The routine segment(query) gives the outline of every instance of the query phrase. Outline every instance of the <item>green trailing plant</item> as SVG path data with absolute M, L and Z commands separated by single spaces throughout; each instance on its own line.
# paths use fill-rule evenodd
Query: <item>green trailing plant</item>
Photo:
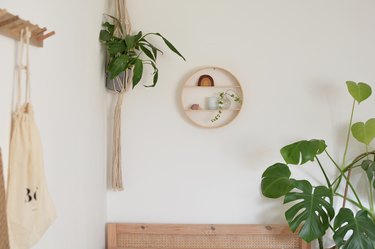
M 221 116 L 222 112 L 226 105 L 230 106 L 232 100 L 233 101 L 238 103 L 242 103 L 242 101 L 238 94 L 231 89 L 229 89 L 227 90 L 219 93 L 218 96 L 217 102 L 218 104 L 218 111 L 216 115 L 211 119 L 211 123 L 212 122 L 218 121 Z
M 307 242 L 318 240 L 320 249 L 324 248 L 322 237 L 326 234 L 328 230 L 332 230 L 336 248 L 349 249 L 375 249 L 375 214 L 374 210 L 375 168 L 375 151 L 368 148 L 375 137 L 375 118 L 370 119 L 366 122 L 358 122 L 353 124 L 353 118 L 355 107 L 370 96 L 372 92 L 371 87 L 365 83 L 356 83 L 352 81 L 346 81 L 348 91 L 353 98 L 353 102 L 344 152 L 341 165 L 335 161 L 328 151 L 326 141 L 316 139 L 299 141 L 283 147 L 280 151 L 285 162 L 273 164 L 266 169 L 262 176 L 261 186 L 262 194 L 269 198 L 284 198 L 283 203 L 291 205 L 285 213 L 285 217 L 293 233 L 298 230 L 299 236 Z M 303 165 L 313 160 L 322 174 L 325 184 L 314 187 L 307 179 L 299 180 L 291 177 L 290 165 Z M 364 175 L 368 183 L 368 200 L 364 200 L 350 180 L 352 171 L 358 171 Z M 363 145 L 363 152 L 348 163 L 346 158 L 349 150 L 349 140 L 351 135 Z M 326 172 L 327 166 L 322 164 L 320 159 L 324 154 L 331 163 L 331 167 L 335 167 L 339 173 L 331 179 Z M 337 210 L 332 203 L 338 198 L 343 200 L 342 206 Z M 346 205 L 347 201 L 351 203 L 354 208 L 349 209 Z
M 99 40 L 105 45 L 108 56 L 108 62 L 107 71 L 109 79 L 114 79 L 124 72 L 132 73 L 132 87 L 134 88 L 141 81 L 144 70 L 144 65 L 148 65 L 152 67 L 153 71 L 153 83 L 149 85 L 144 85 L 147 87 L 154 87 L 158 81 L 159 71 L 156 62 L 159 54 L 163 54 L 162 50 L 161 50 L 149 41 L 147 38 L 153 36 L 160 37 L 168 48 L 184 60 L 185 59 L 180 52 L 176 49 L 172 43 L 159 33 L 149 33 L 143 34 L 141 30 L 136 34 L 132 35 L 126 33 L 125 29 L 117 18 L 108 15 L 114 22 L 113 24 L 107 21 L 102 24 L 102 29 L 100 32 Z

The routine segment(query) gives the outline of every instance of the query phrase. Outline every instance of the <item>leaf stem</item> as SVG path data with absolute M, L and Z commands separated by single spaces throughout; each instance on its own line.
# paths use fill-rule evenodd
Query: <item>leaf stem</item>
M 366 210 L 368 209 L 362 206 L 358 203 L 352 199 L 347 197 L 346 196 L 346 200 L 351 203 L 357 207 L 362 209 Z M 335 195 L 340 196 L 338 197 L 344 198 L 344 195 L 341 194 L 336 192 Z
M 373 188 L 373 182 L 374 176 L 371 178 L 372 180 L 369 179 L 369 196 L 370 206 L 370 210 L 373 214 L 374 212 L 374 205 Z M 366 143 L 366 154 L 367 154 L 366 158 L 369 160 L 368 146 Z
M 326 154 L 332 162 L 332 164 L 333 162 L 335 166 L 338 167 L 339 167 L 335 160 L 334 160 L 328 152 L 326 149 L 325 152 Z
M 374 151 L 363 153 L 356 157 L 349 165 L 345 167 L 342 171 L 345 172 L 349 170 L 357 163 L 366 157 L 368 157 L 368 155 L 375 155 L 375 149 Z
M 373 220 L 375 220 L 375 216 L 374 212 L 360 204 L 353 200 L 353 199 L 346 197 L 346 200 L 354 205 L 359 208 L 364 210 L 368 212 Z M 344 196 L 338 193 L 335 193 L 335 195 L 340 196 L 338 197 L 344 198 Z
M 338 164 L 331 156 L 326 149 L 325 152 L 326 154 L 332 162 L 338 170 L 339 170 L 340 174 L 332 183 L 332 185 L 337 184 L 336 185 L 334 188 L 334 192 L 336 192 L 338 187 L 339 187 L 341 180 L 341 179 L 343 176 L 342 170 L 340 168 Z M 339 182 L 336 184 L 336 183 L 338 180 Z
M 319 249 L 324 249 L 323 242 L 323 241 L 322 237 L 319 237 L 318 239 Z
M 319 158 L 317 156 L 315 157 L 323 174 L 327 183 L 327 184 L 330 190 L 331 188 L 332 190 L 332 187 L 331 182 L 330 182 L 328 177 L 320 161 L 319 162 Z
M 362 209 L 363 207 L 363 206 L 358 195 L 353 186 L 347 177 L 344 175 L 345 179 L 347 182 L 352 191 L 361 207 Z
M 342 208 L 345 208 L 348 191 L 348 187 L 350 182 L 350 179 L 352 170 L 351 168 L 348 172 L 346 180 L 346 183 L 344 193 L 343 199 Z
M 369 185 L 370 191 L 369 196 L 370 194 L 370 210 L 373 214 L 374 212 L 374 204 L 373 189 L 373 185 L 374 177 L 370 182 L 369 180 Z
M 349 124 L 346 141 L 345 146 L 344 155 L 343 153 L 343 158 L 341 166 L 341 168 L 344 168 L 346 159 L 346 157 L 348 149 L 350 134 L 352 123 L 353 118 L 354 114 L 355 104 L 355 98 L 353 101 L 350 118 Z M 342 178 L 344 175 L 343 171 L 341 169 L 340 171 L 341 176 L 338 181 L 334 189 L 334 191 L 337 191 L 338 188 L 341 183 Z
M 360 167 L 360 165 L 354 165 L 369 155 L 374 155 L 375 158 L 375 151 L 368 152 L 361 154 L 354 159 L 352 163 L 351 163 L 343 169 L 340 169 L 337 163 L 335 162 L 327 151 L 325 151 L 327 155 L 331 160 L 334 164 L 336 168 L 340 171 L 340 175 L 332 182 L 333 186 L 335 183 L 334 192 L 336 192 L 341 182 L 342 177 L 344 177 L 344 173 L 350 170 L 351 169 L 358 167 Z M 339 181 L 338 182 L 338 183 L 335 182 Z
M 342 166 L 341 168 L 343 168 L 345 164 L 347 152 L 348 150 L 349 141 L 351 129 L 353 117 L 354 116 L 355 102 L 356 102 L 355 99 L 353 101 L 351 113 L 349 124 L 347 136 L 346 140 L 345 149 L 343 157 Z
M 342 179 L 340 178 L 344 177 L 356 198 L 361 208 L 363 208 L 363 206 L 358 195 L 355 190 L 353 186 L 347 177 L 344 173 L 344 170 L 339 168 L 337 164 L 334 164 L 340 172 L 340 177 L 339 175 L 338 179 Z M 352 166 L 359 161 L 358 159 L 360 156 L 356 158 L 355 161 L 350 164 Z M 335 186 L 334 193 L 336 193 L 339 185 L 339 183 Z M 334 181 L 336 182 L 337 179 Z M 340 182 L 342 180 L 339 180 L 339 181 Z

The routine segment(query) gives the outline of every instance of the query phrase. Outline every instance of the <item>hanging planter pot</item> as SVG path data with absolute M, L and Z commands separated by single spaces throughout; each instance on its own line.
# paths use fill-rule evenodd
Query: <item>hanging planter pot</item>
M 159 37 L 165 44 L 168 48 L 184 60 L 186 60 L 175 47 L 172 43 L 159 33 L 147 33 L 145 34 L 141 31 L 132 35 L 131 27 L 127 11 L 126 1 L 122 0 L 116 0 L 116 17 L 108 15 L 109 20 L 103 23 L 99 38 L 101 42 L 105 47 L 107 52 L 106 78 L 106 87 L 114 92 L 117 98 L 114 114 L 113 152 L 112 179 L 112 188 L 117 191 L 123 190 L 121 167 L 121 109 L 125 93 L 129 90 L 135 87 L 141 82 L 144 72 L 144 66 L 149 66 L 153 71 L 153 82 L 143 86 L 148 87 L 154 87 L 157 83 L 159 74 L 159 70 L 156 63 L 158 56 L 163 53 L 159 48 L 148 40 L 149 37 L 154 36 Z
M 126 87 L 121 83 L 125 81 L 126 74 L 123 72 L 118 76 L 119 80 L 119 81 L 115 79 L 114 80 L 110 80 L 108 72 L 106 75 L 106 82 L 105 84 L 107 89 L 111 91 L 117 92 L 121 92 L 121 88 L 122 89 Z

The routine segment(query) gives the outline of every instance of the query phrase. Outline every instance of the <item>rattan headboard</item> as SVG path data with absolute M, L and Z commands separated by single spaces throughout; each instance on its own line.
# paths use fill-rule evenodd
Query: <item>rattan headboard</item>
M 173 224 L 112 224 L 107 224 L 107 249 L 198 249 L 292 249 L 311 249 L 310 245 L 301 240 L 297 234 L 293 234 L 287 225 L 195 225 Z

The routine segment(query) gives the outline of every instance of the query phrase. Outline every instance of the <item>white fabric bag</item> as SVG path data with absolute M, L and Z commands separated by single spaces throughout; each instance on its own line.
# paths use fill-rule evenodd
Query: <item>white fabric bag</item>
M 30 32 L 27 30 L 21 32 L 21 39 L 19 53 L 18 80 L 18 93 L 16 109 L 12 115 L 12 124 L 10 141 L 7 198 L 7 208 L 10 244 L 11 249 L 28 249 L 38 242 L 56 217 L 56 212 L 48 191 L 44 171 L 42 151 L 42 146 L 38 130 L 34 121 L 34 115 L 30 100 L 29 62 L 28 55 Z M 26 95 L 24 104 L 20 105 L 21 99 L 21 82 L 22 70 L 26 71 Z M 23 54 L 24 46 L 26 49 L 26 65 L 22 65 Z

